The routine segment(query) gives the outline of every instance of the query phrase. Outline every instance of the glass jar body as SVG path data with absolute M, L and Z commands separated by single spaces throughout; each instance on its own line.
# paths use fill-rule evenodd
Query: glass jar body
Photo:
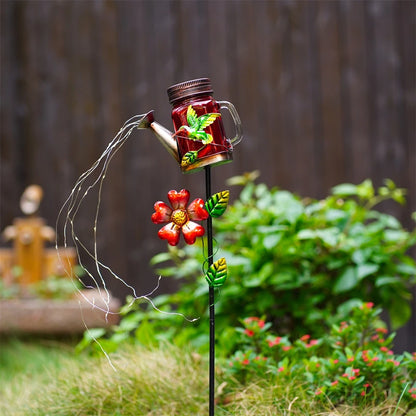
M 175 137 L 177 142 L 182 171 L 186 172 L 199 170 L 205 166 L 210 165 L 217 165 L 226 163 L 232 160 L 232 144 L 226 137 L 220 111 L 222 106 L 212 98 L 210 94 L 200 94 L 178 100 L 173 104 L 172 115 L 172 119 L 175 131 Z M 203 122 L 204 118 L 207 119 L 206 115 L 212 115 L 209 121 Z M 194 122 L 189 123 L 190 119 Z

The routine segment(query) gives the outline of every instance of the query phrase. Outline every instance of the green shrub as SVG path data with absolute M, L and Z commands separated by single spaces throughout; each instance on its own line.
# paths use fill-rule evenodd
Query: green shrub
M 377 318 L 382 309 L 373 307 L 373 303 L 364 303 L 351 309 L 349 320 L 332 326 L 330 333 L 318 339 L 312 339 L 309 334 L 305 334 L 292 343 L 287 336 L 277 336 L 269 331 L 270 325 L 261 318 L 252 317 L 242 320 L 243 328 L 236 328 L 235 336 L 238 340 L 238 349 L 224 365 L 225 372 L 231 376 L 231 382 L 236 379 L 245 384 L 259 377 L 265 378 L 276 384 L 284 384 L 290 380 L 296 380 L 305 385 L 312 396 L 325 401 L 329 400 L 335 406 L 341 403 L 356 404 L 372 402 L 378 403 L 390 397 L 401 398 L 408 408 L 416 407 L 416 353 L 412 354 L 394 355 L 391 349 L 394 333 L 386 338 L 387 330 L 384 324 Z
M 214 222 L 218 251 L 215 257 L 225 257 L 229 268 L 229 278 L 218 294 L 217 316 L 231 323 L 237 322 L 240 316 L 265 315 L 282 333 L 322 333 L 336 314 L 342 316 L 344 303 L 353 299 L 370 300 L 388 311 L 392 326 L 397 329 L 410 318 L 410 286 L 415 283 L 416 269 L 415 260 L 406 254 L 416 241 L 416 229 L 411 232 L 406 231 L 395 217 L 372 209 L 377 204 L 389 198 L 404 204 L 404 190 L 398 189 L 390 179 L 376 193 L 370 179 L 359 185 L 344 184 L 334 187 L 331 195 L 321 201 L 303 200 L 290 192 L 248 182 L 235 202 L 228 209 L 221 219 Z M 184 283 L 180 291 L 164 300 L 177 304 L 180 310 L 188 314 L 203 313 L 206 302 L 205 297 L 207 290 L 200 268 L 202 261 L 200 247 L 189 246 L 182 248 L 172 248 L 153 259 L 153 265 L 170 259 L 176 266 L 157 270 L 162 275 L 182 279 Z
M 377 191 L 369 179 L 358 185 L 344 184 L 335 187 L 327 198 L 319 201 L 301 198 L 287 191 L 256 184 L 248 176 L 230 179 L 231 183 L 244 185 L 239 197 L 219 220 L 214 220 L 215 258 L 226 257 L 229 272 L 226 284 L 216 292 L 216 320 L 218 339 L 224 353 L 233 349 L 233 342 L 229 334 L 230 328 L 238 323 L 241 316 L 265 316 L 279 334 L 297 336 L 307 333 L 316 337 L 325 333 L 337 319 L 344 319 L 351 303 L 360 300 L 373 302 L 387 311 L 393 328 L 402 326 L 410 317 L 411 285 L 415 283 L 416 263 L 407 253 L 416 243 L 416 229 L 410 232 L 405 230 L 397 219 L 390 215 L 375 210 L 374 206 L 383 201 L 391 199 L 404 204 L 404 191 L 388 180 Z M 190 323 L 178 316 L 165 315 L 137 303 L 131 308 L 123 311 L 126 315 L 110 340 L 104 340 L 112 348 L 131 335 L 141 343 L 152 343 L 164 338 L 174 339 L 178 345 L 191 341 L 196 347 L 208 345 L 208 323 L 206 318 L 208 303 L 208 289 L 202 268 L 204 261 L 201 243 L 180 248 L 168 246 L 168 251 L 157 255 L 152 260 L 152 264 L 160 268 L 156 272 L 164 277 L 170 276 L 181 281 L 181 288 L 175 293 L 155 298 L 156 306 L 165 311 L 176 311 L 190 318 L 202 317 L 199 321 Z

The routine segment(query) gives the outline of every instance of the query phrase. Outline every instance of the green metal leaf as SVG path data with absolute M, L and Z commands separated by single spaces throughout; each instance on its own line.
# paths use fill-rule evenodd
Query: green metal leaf
M 223 285 L 227 277 L 227 266 L 225 258 L 221 258 L 213 263 L 209 268 L 205 276 L 209 286 L 212 287 L 219 287 Z
M 213 137 L 212 135 L 208 133 L 204 133 L 204 135 L 202 139 L 203 144 L 206 144 L 204 145 L 211 143 L 213 141 Z
M 207 210 L 211 217 L 220 217 L 225 211 L 227 207 L 229 199 L 229 192 L 230 191 L 226 190 L 215 194 L 210 197 L 205 204 L 205 206 Z
M 190 128 L 195 127 L 196 127 L 197 122 L 198 118 L 196 113 L 192 106 L 190 105 L 189 104 L 187 111 L 187 122 Z
M 198 151 L 189 151 L 183 156 L 181 162 L 181 166 L 184 167 L 188 166 L 194 163 L 196 160 L 198 156 Z
M 208 134 L 203 131 L 198 131 L 194 133 L 193 133 L 188 137 L 193 140 L 200 141 L 204 144 L 207 144 L 208 142 Z
M 199 130 L 203 130 L 207 127 L 211 125 L 219 116 L 220 118 L 220 113 L 206 113 L 208 114 L 201 115 L 198 120 L 199 122 Z

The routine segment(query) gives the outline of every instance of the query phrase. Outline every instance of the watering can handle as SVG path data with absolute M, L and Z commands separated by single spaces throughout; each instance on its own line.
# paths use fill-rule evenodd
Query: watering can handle
M 221 110 L 223 107 L 229 111 L 234 122 L 236 133 L 235 137 L 234 137 L 229 141 L 234 145 L 235 145 L 239 143 L 242 139 L 243 138 L 241 121 L 239 116 L 233 104 L 227 101 L 217 101 L 220 106 Z

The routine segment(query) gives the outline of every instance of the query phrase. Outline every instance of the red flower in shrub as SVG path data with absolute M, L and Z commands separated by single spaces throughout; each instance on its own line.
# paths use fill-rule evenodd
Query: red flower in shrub
M 247 325 L 252 323 L 255 322 L 256 322 L 258 327 L 261 328 L 263 328 L 265 325 L 265 321 L 257 317 L 249 317 L 244 319 L 244 323 Z
M 260 319 L 257 317 L 248 317 L 243 320 L 247 323 L 249 323 L 254 321 L 258 321 Z
M 309 348 L 313 346 L 318 344 L 319 341 L 314 339 L 315 340 L 312 340 L 307 344 L 306 345 L 307 348 Z
M 196 199 L 187 206 L 190 196 L 189 191 L 183 189 L 179 192 L 172 190 L 168 193 L 168 197 L 171 207 L 161 201 L 157 201 L 154 205 L 155 211 L 151 218 L 154 223 L 158 224 L 167 223 L 164 227 L 159 230 L 158 234 L 161 239 L 167 240 L 170 245 L 175 246 L 179 243 L 181 229 L 187 244 L 193 244 L 197 237 L 204 235 L 205 231 L 203 227 L 193 221 L 201 221 L 207 219 L 209 214 L 204 207 L 204 202 L 201 198 Z
M 269 346 L 272 347 L 279 344 L 280 343 L 282 338 L 280 337 L 276 337 L 272 340 L 269 340 L 268 343 Z
M 254 331 L 249 329 L 245 329 L 244 333 L 249 337 L 253 337 L 254 335 Z

